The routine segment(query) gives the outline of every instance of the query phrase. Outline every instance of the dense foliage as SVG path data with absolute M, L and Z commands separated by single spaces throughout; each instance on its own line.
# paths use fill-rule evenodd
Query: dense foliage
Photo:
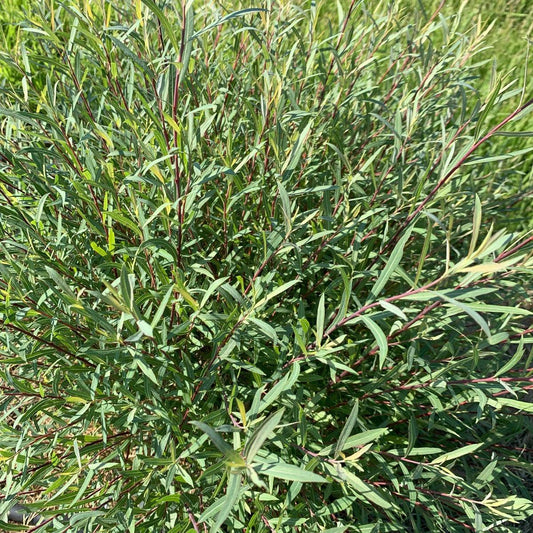
M 519 531 L 531 513 L 532 427 L 531 285 L 533 240 L 530 219 L 532 182 L 528 87 L 507 76 L 478 81 L 490 28 L 465 23 L 465 15 L 402 7 L 402 2 L 265 2 L 263 7 L 139 0 L 132 2 L 40 1 L 5 34 L 0 95 L 0 495 L 0 527 L 7 532 L 29 529 L 5 520 L 16 502 L 43 518 L 31 531 L 134 532 L 243 531 L 250 532 Z

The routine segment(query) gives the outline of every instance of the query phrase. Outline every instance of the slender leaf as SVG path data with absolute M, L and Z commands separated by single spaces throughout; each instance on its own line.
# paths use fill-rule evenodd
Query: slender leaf
M 450 452 L 445 453 L 436 458 L 431 461 L 431 464 L 441 464 L 445 462 L 453 460 L 463 456 L 472 454 L 479 449 L 484 446 L 484 443 L 474 443 L 460 448 Z
M 387 283 L 392 275 L 396 270 L 402 259 L 406 244 L 411 235 L 414 226 L 410 226 L 404 233 L 392 251 L 388 260 L 371 290 L 368 301 L 375 301 L 381 293 Z
M 334 459 L 336 459 L 344 448 L 349 437 L 357 420 L 359 409 L 359 403 L 357 399 L 353 406 L 349 416 L 342 430 L 335 448 L 333 455 Z
M 301 468 L 295 465 L 282 462 L 269 463 L 265 462 L 254 466 L 254 469 L 260 474 L 267 475 L 284 480 L 305 482 L 310 483 L 327 483 L 326 479 L 319 475 Z
M 218 532 L 220 527 L 224 522 L 231 512 L 231 511 L 238 500 L 240 495 L 242 474 L 231 472 L 229 478 L 224 505 L 217 516 L 215 522 L 210 530 L 213 533 Z
M 252 463 L 255 456 L 266 440 L 270 438 L 274 431 L 274 430 L 281 420 L 284 413 L 284 409 L 280 409 L 266 418 L 256 430 L 245 446 L 243 454 L 248 464 Z

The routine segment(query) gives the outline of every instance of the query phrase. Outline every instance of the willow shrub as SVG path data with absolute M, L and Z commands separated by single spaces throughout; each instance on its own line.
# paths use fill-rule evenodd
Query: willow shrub
M 462 17 L 458 27 L 463 31 L 473 24 L 483 23 L 491 25 L 483 40 L 483 48 L 476 56 L 476 89 L 483 93 L 489 92 L 496 81 L 516 88 L 530 79 L 533 66 L 531 47 L 533 36 L 533 19 L 529 0 L 481 0 L 464 4 L 461 0 L 447 0 L 442 6 L 442 13 L 450 15 L 462 9 Z M 484 182 L 487 188 L 484 197 L 484 212 L 496 219 L 496 227 L 517 230 L 525 228 L 533 230 L 533 202 L 523 200 L 533 195 L 533 153 L 518 159 L 512 164 L 509 160 L 486 168 L 487 172 Z M 492 110 L 494 123 L 502 119 L 516 109 L 516 100 L 512 98 L 501 102 Z M 524 135 L 519 141 L 516 137 L 510 140 L 507 146 L 500 144 L 498 151 L 511 150 L 530 147 L 531 140 L 530 135 Z M 519 129 L 526 131 L 533 131 L 533 113 L 522 118 Z M 440 0 L 423 0 L 426 10 L 438 7 Z M 502 74 L 499 80 L 496 75 L 497 71 Z
M 9 509 L 17 502 L 43 518 L 31 531 L 208 531 L 287 532 L 484 531 L 516 531 L 533 510 L 526 487 L 531 484 L 531 340 L 532 235 L 505 229 L 506 212 L 486 211 L 493 169 L 520 168 L 532 146 L 524 147 L 520 120 L 532 106 L 526 88 L 496 77 L 487 95 L 476 93 L 477 57 L 486 36 L 481 26 L 462 32 L 460 19 L 378 3 L 267 2 L 263 8 L 155 2 L 50 2 L 38 3 L 21 28 L 19 48 L 1 58 L 14 83 L 4 82 L 1 93 L 0 188 L 1 392 L 1 527 L 8 532 L 26 528 L 5 522 Z M 502 120 L 497 111 L 512 100 L 514 110 Z

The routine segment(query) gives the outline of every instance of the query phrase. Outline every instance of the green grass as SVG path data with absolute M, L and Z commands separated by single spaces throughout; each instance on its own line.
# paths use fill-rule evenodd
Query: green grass
M 521 531 L 533 510 L 531 499 L 531 286 L 533 239 L 531 235 L 531 91 L 517 70 L 487 78 L 491 32 L 471 22 L 477 8 L 469 4 L 461 14 L 383 2 L 267 2 L 260 10 L 247 4 L 136 2 L 53 2 L 36 2 L 26 19 L 15 9 L 19 32 L 1 52 L 0 131 L 0 516 L 2 531 L 21 531 L 27 527 L 6 522 L 8 510 L 18 501 L 43 517 L 39 531 L 163 531 L 329 532 L 414 531 Z

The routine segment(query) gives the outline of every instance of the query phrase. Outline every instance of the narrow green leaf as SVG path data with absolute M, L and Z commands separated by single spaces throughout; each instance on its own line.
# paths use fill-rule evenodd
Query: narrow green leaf
M 34 220 L 34 221 L 38 223 L 40 221 L 44 207 L 46 203 L 47 198 L 49 197 L 50 193 L 46 193 L 40 198 L 38 206 L 35 213 Z
M 319 186 L 305 188 L 299 188 L 291 191 L 288 194 L 289 197 L 305 196 L 305 195 L 318 194 L 326 192 L 331 192 L 338 191 L 339 187 L 332 185 L 323 185 Z
M 96 242 L 92 241 L 90 243 L 91 248 L 102 257 L 106 257 L 108 254 L 104 249 L 99 246 Z
M 522 156 L 529 153 L 533 151 L 533 147 L 525 148 L 504 153 L 497 155 L 484 157 L 474 158 L 470 159 L 464 163 L 467 166 L 476 165 L 480 165 L 484 163 L 492 163 L 504 161 L 516 157 Z
M 371 319 L 367 316 L 361 314 L 360 318 L 365 324 L 374 336 L 378 346 L 379 350 L 379 368 L 382 368 L 386 359 L 388 352 L 388 344 L 387 337 L 379 326 Z
M 121 295 L 124 302 L 130 312 L 132 308 L 135 276 L 130 274 L 126 265 L 123 263 L 121 270 L 120 279 L 120 283 Z
M 515 353 L 508 362 L 504 365 L 495 373 L 493 377 L 497 377 L 505 373 L 509 370 L 513 368 L 521 359 L 524 353 L 524 338 L 523 335 L 520 339 L 519 345 Z
M 139 320 L 138 322 L 137 320 L 137 325 L 142 334 L 148 337 L 153 337 L 153 330 L 152 326 L 145 321 L 143 320 Z
M 192 35 L 190 39 L 195 39 L 206 32 L 232 19 L 243 16 L 250 13 L 260 12 L 269 10 L 262 8 L 248 8 L 233 12 L 223 17 L 216 22 L 209 25 Z
M 151 325 L 152 329 L 156 327 L 163 315 L 166 309 L 171 296 L 174 290 L 173 284 L 168 289 L 161 302 L 152 320 Z
M 185 77 L 189 72 L 189 64 L 192 51 L 192 38 L 194 30 L 194 12 L 192 2 L 187 7 L 185 13 L 185 18 L 184 31 L 182 35 L 183 45 L 182 47 L 183 51 L 181 58 L 181 64 L 178 82 L 178 86 L 181 86 Z
M 142 0 L 143 3 L 148 6 L 151 11 L 156 15 L 165 31 L 173 46 L 176 54 L 179 54 L 180 48 L 179 41 L 175 33 L 172 25 L 169 18 L 158 6 L 153 0 Z
M 141 229 L 142 225 L 126 217 L 123 212 L 115 211 L 107 211 L 107 212 L 102 213 L 111 218 L 115 221 L 121 224 L 129 229 L 134 232 L 137 236 L 142 237 L 143 235 Z
M 339 306 L 335 317 L 328 327 L 328 331 L 331 331 L 341 320 L 345 318 L 349 307 L 352 290 L 352 280 L 342 269 L 341 273 L 343 280 L 344 287 Z
M 533 414 L 533 403 L 516 400 L 509 398 L 505 398 L 500 397 L 496 398 L 489 398 L 487 402 L 490 405 L 496 408 L 509 407 L 528 413 Z
M 75 505 L 83 496 L 96 472 L 97 471 L 93 469 L 89 469 L 82 484 L 78 490 L 78 491 L 76 495 L 72 501 L 71 505 Z
M 412 414 L 409 420 L 408 431 L 408 444 L 406 452 L 405 450 L 405 455 L 408 456 L 411 452 L 416 442 L 418 435 L 418 427 L 416 419 Z
M 359 403 L 357 399 L 356 399 L 353 407 L 340 435 L 334 451 L 333 458 L 336 459 L 344 448 L 346 444 L 348 437 L 350 436 L 357 419 L 359 408 Z
M 278 182 L 278 189 L 279 197 L 281 201 L 282 212 L 285 226 L 285 233 L 287 237 L 290 234 L 292 229 L 292 222 L 291 209 L 289 197 L 285 188 L 281 182 Z
M 400 308 L 395 305 L 390 303 L 383 300 L 381 300 L 377 303 L 384 309 L 388 311 L 402 319 L 406 321 L 408 320 L 406 315 L 405 314 Z
M 493 110 L 496 99 L 500 93 L 501 86 L 502 80 L 498 79 L 493 87 L 492 87 L 487 100 L 484 105 L 482 110 L 477 120 L 477 123 L 474 135 L 474 139 L 477 139 L 480 135 L 481 129 L 485 127 L 485 123 L 486 119 L 489 114 Z
M 486 485 L 488 485 L 494 478 L 493 474 L 494 470 L 498 464 L 498 460 L 494 460 L 489 463 L 476 478 L 472 484 L 477 488 L 481 488 Z
M 201 522 L 206 522 L 210 519 L 216 515 L 221 512 L 221 510 L 225 507 L 226 503 L 226 495 L 218 499 L 206 508 L 202 513 L 198 519 L 198 522 L 203 523 Z
M 189 292 L 181 279 L 177 278 L 174 286 L 176 290 L 189 304 L 195 312 L 199 309 L 199 305 Z
M 254 324 L 270 339 L 275 343 L 278 342 L 278 337 L 273 327 L 269 324 L 262 320 L 258 319 L 254 317 L 248 317 L 246 320 Z
M 198 428 L 202 431 L 207 434 L 213 443 L 219 450 L 222 454 L 226 455 L 231 453 L 235 451 L 232 446 L 225 442 L 224 440 L 216 430 L 207 424 L 203 422 L 199 421 L 191 421 L 190 423 Z
M 181 500 L 181 495 L 179 494 L 171 494 L 161 497 L 156 500 L 158 504 L 163 504 L 169 502 L 180 502 Z
M 259 477 L 255 469 L 253 468 L 247 468 L 246 473 L 248 477 L 248 478 L 253 484 L 259 488 L 266 490 L 268 490 L 267 486 L 266 485 Z
M 394 248 L 385 266 L 381 272 L 373 287 L 370 292 L 367 302 L 375 301 L 398 266 L 402 258 L 407 241 L 410 237 L 414 226 L 409 226 Z
M 482 216 L 482 210 L 481 201 L 478 195 L 476 193 L 475 198 L 474 212 L 473 221 L 473 227 L 471 240 L 469 249 L 468 256 L 470 256 L 474 253 L 478 238 L 481 224 Z
M 285 161 L 283 165 L 281 170 L 281 174 L 285 177 L 289 174 L 297 167 L 306 142 L 310 134 L 313 124 L 313 120 L 309 119 L 306 125 L 299 134 L 293 146 L 289 156 Z
M 533 503 L 530 499 L 519 497 L 515 495 L 507 497 L 493 500 L 487 499 L 483 501 L 484 505 L 491 508 L 500 516 L 507 517 L 513 521 L 520 520 L 526 520 L 532 516 L 533 516 Z
M 169 211 L 172 206 L 171 202 L 167 201 L 160 205 L 159 206 L 152 214 L 149 218 L 145 220 L 142 226 L 142 229 L 145 230 L 153 220 L 157 218 L 160 213 L 164 210 Z
M 346 469 L 341 469 L 342 474 L 345 479 L 355 490 L 362 497 L 373 504 L 385 509 L 391 509 L 395 506 L 388 500 L 382 492 L 362 480 L 354 474 Z
M 274 402 L 282 394 L 286 391 L 289 391 L 297 380 L 300 373 L 300 366 L 298 362 L 295 362 L 288 373 L 264 396 L 259 405 L 258 412 L 259 414 L 261 412 Z M 251 412 L 250 417 L 254 415 Z
M 416 275 L 414 281 L 414 286 L 418 286 L 418 283 L 421 276 L 426 259 L 429 248 L 431 243 L 433 222 L 430 214 L 425 211 L 421 211 L 428 216 L 426 234 L 420 255 L 420 258 L 418 263 Z
M 224 505 L 217 516 L 216 520 L 210 530 L 211 533 L 219 533 L 220 529 L 219 529 L 231 512 L 240 495 L 242 474 L 240 473 L 230 472 L 229 477 L 228 484 L 224 501 Z
M 209 425 L 199 421 L 192 421 L 191 423 L 207 434 L 215 446 L 223 453 L 225 462 L 228 467 L 235 469 L 243 469 L 246 467 L 246 463 L 241 454 L 230 445 L 224 441 L 217 431 Z
M 286 291 L 292 287 L 300 282 L 300 280 L 292 280 L 280 286 L 275 289 L 270 293 L 259 301 L 254 304 L 253 309 L 257 310 L 267 303 L 267 302 Z
M 76 296 L 72 290 L 62 277 L 53 269 L 47 266 L 45 268 L 47 272 L 57 285 L 59 287 L 69 296 L 73 299 L 77 300 Z
M 387 434 L 390 430 L 387 428 L 378 428 L 376 429 L 368 430 L 355 435 L 350 436 L 345 442 L 340 450 L 341 451 L 361 446 L 374 441 Z M 337 444 L 333 445 L 330 445 L 326 447 L 319 452 L 320 456 L 328 455 L 337 448 Z
M 205 292 L 200 303 L 200 308 L 202 308 L 206 305 L 210 298 L 220 286 L 224 284 L 229 278 L 228 277 L 224 277 L 216 280 L 211 283 L 208 288 Z
M 243 454 L 246 460 L 247 464 L 251 464 L 256 454 L 267 439 L 273 434 L 274 430 L 279 423 L 284 413 L 284 408 L 283 408 L 268 416 L 255 431 L 253 435 L 246 444 L 244 450 Z
M 81 471 L 82 468 L 82 464 L 81 457 L 80 453 L 77 439 L 74 439 L 73 442 L 73 448 L 75 455 L 77 461 L 78 467 Z
M 151 381 L 157 385 L 161 385 L 160 384 L 156 376 L 153 371 L 144 360 L 144 359 L 138 356 L 134 358 L 134 362 L 135 364 Z
M 533 137 L 533 131 L 519 131 L 515 132 L 503 131 L 499 131 L 494 134 L 494 135 L 498 136 L 517 137 Z
M 282 462 L 269 463 L 268 461 L 263 463 L 260 463 L 254 466 L 254 469 L 260 474 L 268 475 L 277 478 L 292 481 L 327 483 L 327 480 L 321 476 L 313 472 L 311 472 L 294 465 Z
M 490 329 L 487 323 L 483 317 L 479 313 L 473 309 L 468 305 L 455 299 L 441 293 L 438 295 L 444 300 L 450 304 L 462 310 L 466 313 L 479 325 L 486 335 L 487 337 L 491 337 Z
M 447 452 L 432 460 L 430 464 L 440 464 L 463 456 L 471 454 L 479 449 L 484 446 L 484 443 L 475 443 L 460 448 L 451 452 Z
M 316 335 L 316 344 L 317 348 L 320 348 L 323 338 L 324 333 L 325 317 L 325 294 L 322 294 L 319 301 L 318 306 L 317 312 Z
M 499 305 L 495 305 L 483 303 L 469 302 L 469 307 L 476 311 L 480 311 L 486 313 L 496 313 L 512 315 L 516 315 L 529 316 L 533 315 L 531 311 L 517 307 Z

